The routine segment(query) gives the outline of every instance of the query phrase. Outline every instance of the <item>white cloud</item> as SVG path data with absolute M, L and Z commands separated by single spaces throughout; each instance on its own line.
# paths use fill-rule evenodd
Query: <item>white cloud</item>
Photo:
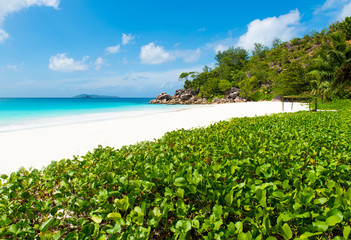
M 56 9 L 57 9 L 60 3 L 60 0 L 0 0 L 0 43 L 5 41 L 9 36 L 9 35 L 2 27 L 2 25 L 8 15 L 12 13 L 20 11 L 20 10 L 28 8 L 32 6 L 43 6 L 52 7 Z
M 106 55 L 107 54 L 115 54 L 119 52 L 120 50 L 120 44 L 118 44 L 118 45 L 105 48 Z
M 344 6 L 339 16 L 338 15 L 338 20 L 342 20 L 341 21 L 345 19 L 345 17 L 351 16 L 351 0 L 349 3 Z
M 5 41 L 9 36 L 10 35 L 1 28 L 0 29 L 0 43 Z
M 102 57 L 98 57 L 95 62 L 95 70 L 100 70 L 103 65 L 105 65 L 105 61 Z
M 323 5 L 316 9 L 314 12 L 315 15 L 338 8 L 348 1 L 349 0 L 326 0 Z
M 237 44 L 237 46 L 243 47 L 248 50 L 252 49 L 255 42 L 270 46 L 272 42 L 276 37 L 283 41 L 287 41 L 293 38 L 297 35 L 301 17 L 300 12 L 296 9 L 287 14 L 276 17 L 272 17 L 261 20 L 257 19 L 248 24 L 248 30 L 245 34 L 241 36 Z
M 49 69 L 54 70 L 52 71 L 69 72 L 80 71 L 84 71 L 88 70 L 88 66 L 85 62 L 90 57 L 86 56 L 80 61 L 76 61 L 72 58 L 67 57 L 65 52 L 54 56 L 50 57 L 49 64 Z
M 122 44 L 124 45 L 128 45 L 126 44 L 132 43 L 132 42 L 135 38 L 135 36 L 133 36 L 130 34 L 128 34 L 122 33 Z
M 147 45 L 145 45 L 141 47 L 140 58 L 142 63 L 147 64 L 160 64 L 169 61 L 174 60 L 175 58 L 171 53 L 167 51 L 161 46 L 154 45 L 156 44 L 152 42 Z

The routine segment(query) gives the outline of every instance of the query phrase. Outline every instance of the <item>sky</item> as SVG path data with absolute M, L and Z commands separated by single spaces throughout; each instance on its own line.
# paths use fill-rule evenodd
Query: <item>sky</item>
M 275 37 L 285 41 L 327 28 L 332 23 L 351 15 L 351 0 L 297 0 L 293 1 L 269 0 L 265 1 L 259 0 L 238 1 L 234 0 L 200 1 L 187 0 L 169 1 L 148 1 L 132 0 L 128 1 L 102 0 L 0 0 L 0 97 L 70 97 L 81 94 L 95 94 L 125 97 L 154 97 L 161 92 L 173 94 L 175 90 L 181 88 L 184 83 L 177 79 L 182 72 L 201 71 L 205 65 L 213 67 L 215 63 L 214 57 L 218 51 L 223 51 L 231 47 L 243 47 L 250 51 L 254 43 L 258 42 L 270 47 Z

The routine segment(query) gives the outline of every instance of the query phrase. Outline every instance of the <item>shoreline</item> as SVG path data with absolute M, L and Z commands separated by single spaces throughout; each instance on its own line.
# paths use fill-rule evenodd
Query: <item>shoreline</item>
M 152 114 L 131 117 L 85 122 L 70 124 L 28 129 L 8 132 L 0 132 L 0 145 L 2 149 L 0 153 L 0 163 L 1 165 L 0 174 L 8 174 L 17 170 L 21 167 L 28 169 L 32 167 L 39 169 L 50 164 L 51 161 L 57 161 L 75 156 L 83 156 L 89 151 L 91 151 L 101 145 L 104 147 L 108 146 L 117 148 L 143 141 L 150 141 L 160 138 L 167 132 L 179 129 L 189 129 L 199 127 L 205 127 L 213 123 L 224 120 L 237 117 L 251 117 L 282 112 L 281 102 L 250 102 L 246 103 L 239 103 L 208 105 L 195 106 L 182 109 L 178 109 Z M 308 110 L 308 106 L 303 106 L 300 104 L 294 104 L 293 112 L 304 110 Z M 286 112 L 291 112 L 290 103 L 286 103 Z

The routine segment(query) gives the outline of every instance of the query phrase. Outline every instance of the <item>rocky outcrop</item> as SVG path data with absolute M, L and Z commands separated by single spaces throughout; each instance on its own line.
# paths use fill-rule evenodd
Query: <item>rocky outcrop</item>
M 171 99 L 171 96 L 170 95 L 165 93 L 163 93 L 159 94 L 156 98 L 156 100 L 162 101 L 165 100 L 167 101 Z
M 233 87 L 224 92 L 225 96 L 223 99 L 215 98 L 210 102 L 208 102 L 206 98 L 199 98 L 196 93 L 196 92 L 191 89 L 186 89 L 188 90 L 182 89 L 176 90 L 174 95 L 170 96 L 170 95 L 166 93 L 162 93 L 157 96 L 156 99 L 151 100 L 149 103 L 152 104 L 168 104 L 172 105 L 179 104 L 185 105 L 186 104 L 218 104 L 227 103 L 242 102 L 246 101 L 245 99 L 241 99 L 239 96 L 240 89 L 238 88 Z
M 279 95 L 277 95 L 270 101 L 275 102 L 282 102 L 282 97 Z

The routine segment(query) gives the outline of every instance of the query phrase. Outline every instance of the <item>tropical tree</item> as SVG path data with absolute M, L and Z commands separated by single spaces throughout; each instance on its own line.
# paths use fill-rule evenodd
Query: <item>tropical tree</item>
M 314 83 L 313 92 L 319 89 L 317 92 L 321 92 L 319 91 L 324 88 L 323 92 L 331 92 L 338 95 L 343 92 L 345 87 L 351 83 L 351 46 L 347 43 L 345 34 L 340 31 L 332 33 L 329 37 L 329 43 L 323 46 L 320 56 L 314 60 L 314 69 L 308 73 L 312 75 L 316 78 L 316 82 Z M 325 90 L 327 85 L 329 89 Z

